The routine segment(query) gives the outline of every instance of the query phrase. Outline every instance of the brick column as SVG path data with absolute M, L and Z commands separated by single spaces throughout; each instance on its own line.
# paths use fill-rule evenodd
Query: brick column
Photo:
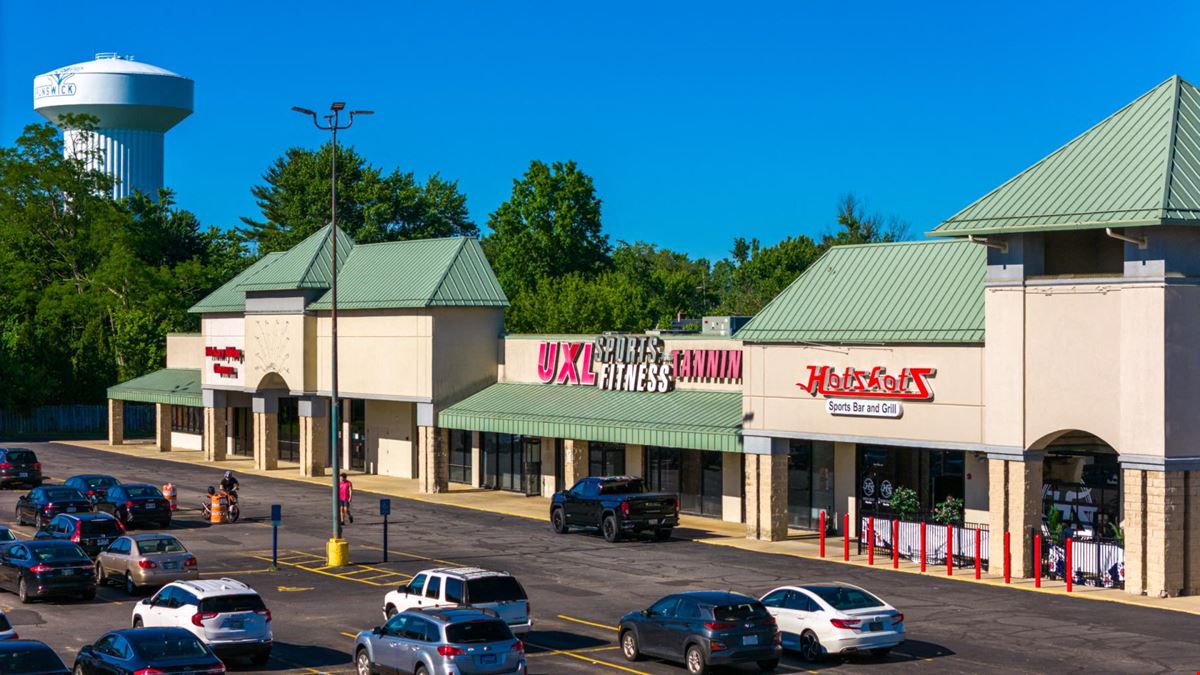
M 167 452 L 171 450 L 171 428 L 173 408 L 172 404 L 155 403 L 155 414 L 156 418 L 155 427 L 155 445 L 160 452 Z
M 563 464 L 565 489 L 570 489 L 580 480 L 588 476 L 588 441 L 584 440 L 564 439 L 563 446 L 564 460 Z
M 109 445 L 122 445 L 124 442 L 124 400 L 108 399 L 108 417 L 107 421 L 108 441 Z
M 325 464 L 330 442 L 330 432 L 327 400 L 323 399 L 302 399 L 298 402 L 300 433 L 300 474 L 304 476 L 321 476 L 325 474 Z
M 1135 469 L 1123 469 L 1122 482 L 1122 506 L 1123 518 L 1121 525 L 1124 535 L 1125 591 L 1139 596 L 1146 591 L 1146 471 Z
M 745 501 L 747 538 L 769 541 L 779 541 L 787 538 L 787 495 L 788 487 L 787 474 L 788 456 L 783 454 L 757 454 L 748 451 L 745 457 Z
M 989 512 L 988 516 L 989 538 L 989 573 L 1003 575 L 1004 555 L 1004 532 L 1009 530 L 1008 517 L 1008 470 L 1010 462 L 1000 459 L 988 458 L 988 500 Z
M 1041 456 L 1008 463 L 1008 527 L 1011 533 L 1012 576 L 1024 578 L 1032 577 L 1034 572 L 1033 553 L 1033 531 L 1040 528 L 1042 524 L 1042 502 L 1043 462 Z
M 1186 573 L 1183 593 L 1187 595 L 1200 595 L 1200 471 L 1193 470 L 1185 473 L 1184 503 L 1186 506 L 1184 526 L 1186 548 L 1184 555 Z
M 1173 471 L 1148 471 L 1145 475 L 1145 564 L 1146 594 L 1151 597 L 1175 597 L 1183 591 L 1184 585 L 1185 548 L 1184 544 L 1186 515 L 1184 506 L 1185 472 Z
M 254 455 L 255 469 L 262 470 L 272 470 L 278 467 L 278 398 L 273 395 L 258 396 L 253 397 L 253 407 Z
M 228 408 L 224 406 L 204 408 L 204 422 L 202 444 L 205 460 L 212 462 L 225 460 L 227 456 L 228 441 L 227 430 Z
M 420 492 L 424 494 L 434 494 L 448 491 L 449 459 L 449 445 L 448 430 L 429 426 L 418 426 L 418 451 Z

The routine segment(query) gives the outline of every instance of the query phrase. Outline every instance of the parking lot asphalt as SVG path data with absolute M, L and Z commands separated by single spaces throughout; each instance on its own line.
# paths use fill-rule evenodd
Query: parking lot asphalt
M 884 659 L 834 659 L 811 665 L 789 654 L 777 672 L 814 672 L 831 669 L 853 672 L 1024 672 L 1073 671 L 1137 673 L 1195 671 L 1200 667 L 1200 617 L 1175 612 L 1004 589 L 707 545 L 682 538 L 660 543 L 637 540 L 609 544 L 591 533 L 555 535 L 544 522 L 395 498 L 389 524 L 389 554 L 384 562 L 378 496 L 359 491 L 355 499 L 356 522 L 346 529 L 353 565 L 330 570 L 324 567 L 325 540 L 329 537 L 329 491 L 311 484 L 251 476 L 241 477 L 242 521 L 213 526 L 201 521 L 197 507 L 206 487 L 220 480 L 220 470 L 52 443 L 20 443 L 35 450 L 51 483 L 78 473 L 109 473 L 124 481 L 176 484 L 181 508 L 170 530 L 199 557 L 202 576 L 238 578 L 258 590 L 272 611 L 276 643 L 271 662 L 261 669 L 234 662 L 230 669 L 261 672 L 350 673 L 353 635 L 380 623 L 383 594 L 422 569 L 444 565 L 467 565 L 506 570 L 517 576 L 530 593 L 535 629 L 527 637 L 530 673 L 682 673 L 681 665 L 657 661 L 625 662 L 616 646 L 614 624 L 624 612 L 644 608 L 661 595 L 686 590 L 732 590 L 758 595 L 785 583 L 838 580 L 865 586 L 905 612 L 909 640 Z M 0 592 L 0 604 L 23 637 L 45 640 L 70 666 L 78 649 L 108 630 L 129 626 L 134 599 L 114 588 L 104 588 L 93 602 L 51 601 L 22 605 L 14 594 Z M 279 531 L 279 571 L 271 571 L 270 504 L 282 504 L 283 524 Z M 0 491 L 0 523 L 13 527 L 13 507 L 21 490 Z M 32 537 L 32 527 L 19 527 L 17 533 Z M 752 666 L 730 672 L 757 672 Z

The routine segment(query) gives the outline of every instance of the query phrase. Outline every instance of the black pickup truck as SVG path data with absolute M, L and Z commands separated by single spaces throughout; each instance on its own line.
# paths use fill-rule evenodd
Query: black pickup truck
M 676 494 L 647 492 L 642 479 L 629 476 L 586 477 L 569 489 L 553 495 L 550 507 L 550 519 L 554 531 L 561 534 L 568 532 L 571 527 L 598 528 L 607 541 L 614 542 L 627 533 L 652 532 L 657 540 L 667 540 L 672 530 L 679 522 L 679 500 Z

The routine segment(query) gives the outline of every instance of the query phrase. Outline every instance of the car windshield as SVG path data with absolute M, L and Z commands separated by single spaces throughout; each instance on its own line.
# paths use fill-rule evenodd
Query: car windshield
M 139 554 L 143 555 L 157 553 L 172 553 L 183 552 L 186 550 L 178 540 L 172 537 L 160 537 L 158 538 L 138 541 L 137 546 Z
M 744 603 L 719 606 L 713 608 L 713 616 L 716 621 L 735 621 L 764 618 L 769 614 L 761 603 L 755 602 L 753 603 Z
M 862 590 L 840 586 L 806 586 L 805 589 L 815 594 L 834 609 L 841 610 L 850 610 L 884 606 L 883 602 L 874 596 Z
M 162 498 L 162 495 L 158 488 L 150 486 L 134 486 L 125 488 L 126 495 L 130 498 Z
M 457 644 L 469 644 L 495 642 L 512 640 L 513 636 L 509 628 L 503 621 L 482 619 L 450 625 L 446 629 L 447 642 Z
M 600 493 L 606 495 L 637 494 L 646 492 L 644 484 L 641 479 L 631 479 L 627 480 L 616 480 L 604 482 L 601 486 Z
M 91 488 L 107 488 L 119 485 L 119 481 L 112 477 L 106 476 L 89 476 L 84 479 L 84 482 Z
M 125 633 L 137 655 L 148 661 L 156 661 L 166 659 L 197 657 L 205 655 L 207 651 L 203 644 L 194 636 L 183 631 L 173 632 L 167 635 L 153 634 L 144 636 L 135 632 Z
M 0 673 L 7 675 L 35 675 L 50 672 L 57 672 L 66 671 L 66 667 L 53 651 L 43 645 L 32 645 L 26 648 L 0 652 Z
M 59 546 L 43 546 L 31 547 L 33 555 L 39 562 L 46 563 L 90 562 L 90 560 L 82 550 L 77 546 Z
M 47 500 L 52 502 L 57 501 L 84 500 L 83 495 L 77 490 L 73 488 L 55 488 L 51 489 L 45 489 L 44 493 Z
M 265 605 L 260 597 L 254 594 L 233 595 L 217 596 L 201 600 L 199 607 L 199 612 L 227 613 L 266 610 Z
M 472 579 L 467 582 L 468 603 L 475 604 L 526 600 L 527 596 L 525 590 L 515 578 L 508 576 L 494 576 Z
M 84 537 L 107 536 L 118 536 L 122 533 L 119 524 L 115 519 L 105 518 L 101 519 L 82 521 L 81 526 L 81 533 Z

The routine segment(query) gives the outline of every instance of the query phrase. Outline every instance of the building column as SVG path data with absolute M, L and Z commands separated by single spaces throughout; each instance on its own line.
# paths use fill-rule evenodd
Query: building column
M 449 459 L 449 443 L 448 430 L 429 426 L 418 426 L 418 449 L 420 492 L 424 494 L 434 494 L 448 491 Z
M 745 480 L 744 454 L 735 452 L 722 453 L 722 520 L 726 522 L 739 523 L 743 522 L 744 501 L 743 497 Z M 786 488 L 784 493 L 785 521 L 786 519 Z M 783 456 L 786 473 L 787 456 Z
M 747 538 L 768 541 L 779 541 L 787 538 L 787 497 L 788 485 L 786 443 L 774 443 L 773 439 L 762 437 L 745 438 L 745 502 Z
M 252 404 L 254 456 L 255 470 L 272 470 L 278 467 L 278 396 L 271 394 L 264 395 L 254 395 Z
M 171 429 L 173 408 L 172 404 L 155 403 L 155 446 L 161 452 L 167 452 L 171 450 Z
M 227 422 L 228 418 L 227 397 L 226 391 L 207 389 L 203 390 L 204 422 L 202 433 L 202 450 L 206 461 L 212 462 L 226 460 L 228 445 L 228 433 Z
M 107 422 L 108 440 L 108 444 L 113 445 L 122 445 L 124 442 L 124 408 L 125 402 L 122 400 L 108 399 L 108 418 Z
M 563 464 L 565 489 L 570 489 L 580 480 L 588 476 L 588 440 L 564 439 L 563 446 L 564 460 Z
M 477 431 L 471 431 L 471 470 L 470 485 L 474 488 L 478 488 L 482 487 L 483 466 L 482 443 L 482 433 Z
M 832 527 L 833 531 L 845 536 L 850 536 L 843 531 L 843 516 L 849 514 L 852 534 L 855 528 L 852 524 L 857 522 L 857 444 L 844 442 L 834 442 L 834 512 L 827 515 L 827 527 Z M 830 525 L 829 520 L 834 521 Z
M 1131 593 L 1144 593 L 1150 597 L 1174 597 L 1184 592 L 1187 586 L 1195 587 L 1198 580 L 1185 578 L 1189 562 L 1186 549 L 1190 546 L 1189 535 L 1194 537 L 1195 523 L 1188 523 L 1188 511 L 1192 509 L 1188 492 L 1192 487 L 1186 471 L 1128 470 L 1124 471 L 1126 487 L 1124 491 L 1126 578 L 1126 590 Z
M 1033 548 L 1033 536 L 1042 526 L 1043 457 L 1039 454 L 1027 452 L 1024 459 L 1012 459 L 1013 454 L 989 458 L 989 560 L 996 563 L 988 569 L 1003 572 L 1004 531 L 1010 532 L 1010 554 L 1011 576 L 1018 578 L 1030 578 L 1034 575 Z
M 330 442 L 330 432 L 327 400 L 322 398 L 303 398 L 298 401 L 300 436 L 299 443 L 300 474 L 309 477 L 325 475 L 325 465 Z

